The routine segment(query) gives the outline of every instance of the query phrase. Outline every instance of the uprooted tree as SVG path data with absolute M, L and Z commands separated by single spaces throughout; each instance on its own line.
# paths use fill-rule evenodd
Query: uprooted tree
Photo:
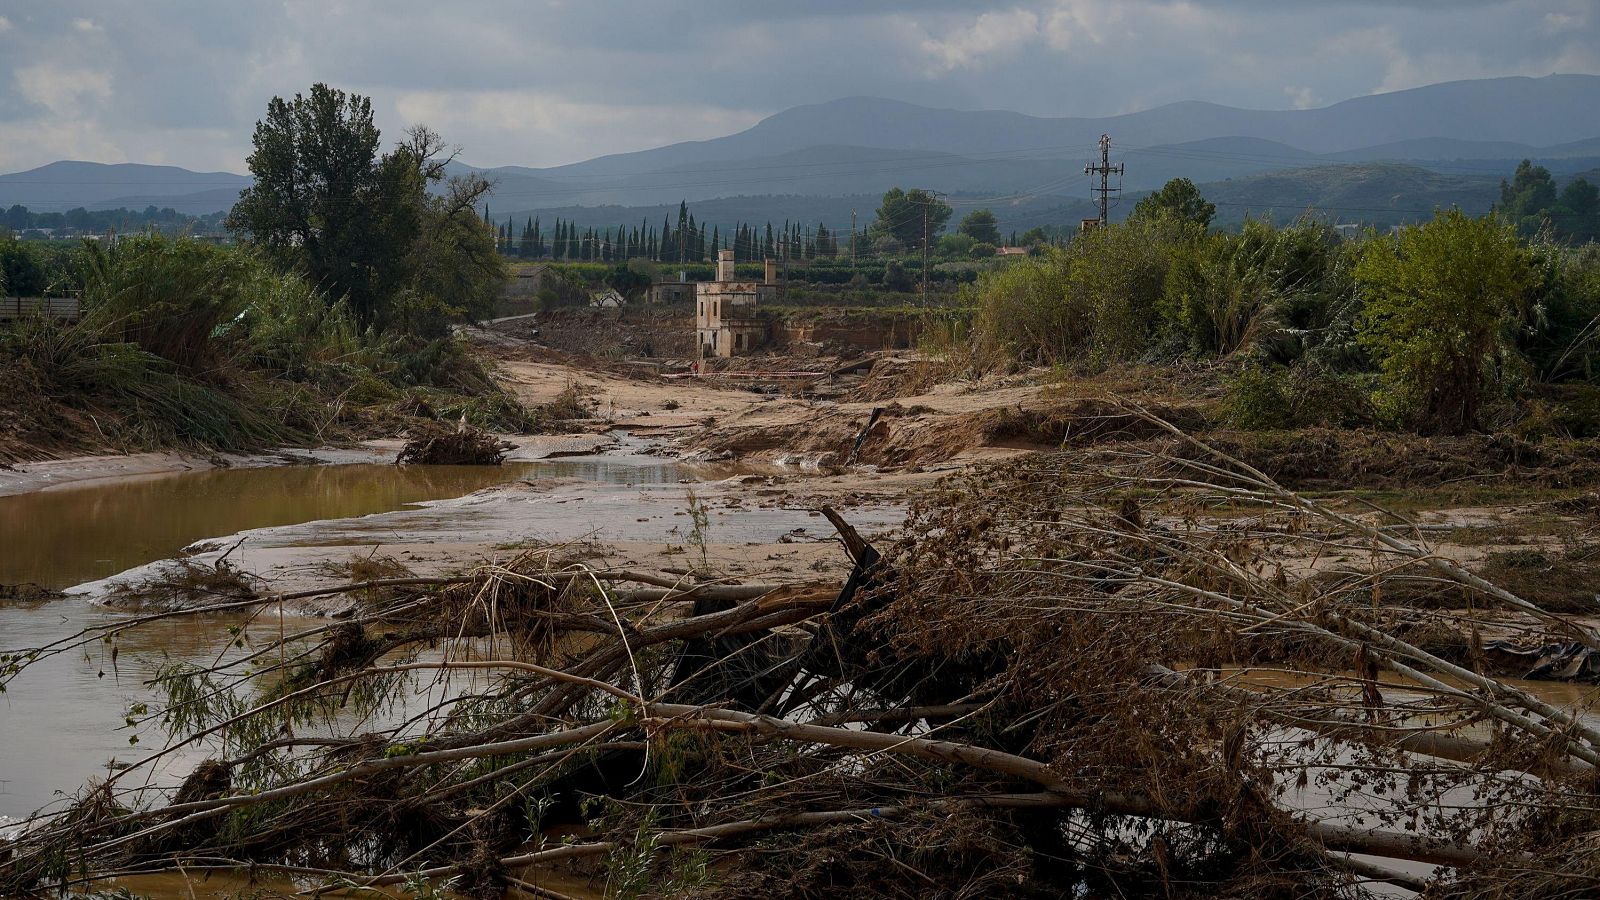
M 1129 408 L 1125 416 L 1147 439 L 961 474 L 917 502 L 898 537 L 873 546 L 828 510 L 856 567 L 845 585 L 759 585 L 607 569 L 546 549 L 453 578 L 390 578 L 308 592 L 361 598 L 353 616 L 258 645 L 209 667 L 163 671 L 170 746 L 86 789 L 70 808 L 31 823 L 0 863 L 0 893 L 28 895 L 119 873 L 247 867 L 327 885 L 383 886 L 437 879 L 470 896 L 562 895 L 538 883 L 555 866 L 590 874 L 613 895 L 769 896 L 776 877 L 791 896 L 992 896 L 1353 897 L 1378 881 L 1442 897 L 1579 897 L 1600 891 L 1594 795 L 1600 725 L 1497 676 L 1476 639 L 1489 626 L 1593 648 L 1597 636 L 1574 618 L 1549 612 L 1429 552 L 1416 527 L 1347 513 L 1289 492 L 1258 471 Z M 0 661 L 17 690 L 38 657 L 112 645 L 135 618 Z M 170 754 L 203 751 L 210 757 L 178 785 L 150 776 Z M 408 689 L 446 677 L 466 679 L 384 718 Z M 304 595 L 231 598 L 210 608 L 257 610 Z M 1443 588 L 1450 602 L 1409 602 L 1417 583 Z

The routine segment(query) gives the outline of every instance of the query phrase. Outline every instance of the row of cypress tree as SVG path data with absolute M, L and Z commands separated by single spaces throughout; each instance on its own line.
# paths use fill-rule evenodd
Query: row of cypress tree
M 642 258 L 667 263 L 712 261 L 720 249 L 733 249 L 737 261 L 769 259 L 810 259 L 836 256 L 840 249 L 840 235 L 820 222 L 814 227 L 788 221 L 776 230 L 770 221 L 762 229 L 747 223 L 739 223 L 725 235 L 715 224 L 709 230 L 690 213 L 685 202 L 680 204 L 677 224 L 665 217 L 659 228 L 643 220 L 637 226 L 592 227 L 581 228 L 574 223 L 557 218 L 551 231 L 546 233 L 539 218 L 529 216 L 519 230 L 513 219 L 496 225 L 486 205 L 483 219 L 496 230 L 498 251 L 503 255 L 521 258 L 608 262 Z

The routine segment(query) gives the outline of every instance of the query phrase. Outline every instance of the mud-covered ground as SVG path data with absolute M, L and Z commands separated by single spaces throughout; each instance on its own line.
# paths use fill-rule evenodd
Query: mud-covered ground
M 578 392 L 588 416 L 561 424 L 567 435 L 514 438 L 513 461 L 574 457 L 629 466 L 685 465 L 647 485 L 597 482 L 591 472 L 529 477 L 460 497 L 350 520 L 303 523 L 223 536 L 194 548 L 191 562 L 213 563 L 223 554 L 278 591 L 319 583 L 356 558 L 382 558 L 419 575 L 456 572 L 535 546 L 576 546 L 596 561 L 647 568 L 713 569 L 730 578 L 757 581 L 837 580 L 847 564 L 818 508 L 834 505 L 869 535 L 892 532 L 911 497 L 949 473 L 1063 447 L 1095 459 L 1129 449 L 1178 448 L 1178 439 L 1129 411 L 1134 403 L 1280 480 L 1378 524 L 1410 527 L 1435 550 L 1551 607 L 1585 614 L 1595 605 L 1594 580 L 1600 573 L 1600 498 L 1591 492 L 1600 472 L 1600 448 L 1588 441 L 1531 442 L 1505 435 L 1434 437 L 1354 430 L 1236 431 L 1220 415 L 1217 380 L 1206 373 L 1138 368 L 1073 377 L 1040 370 L 970 378 L 914 351 L 773 354 L 725 362 L 691 378 L 687 360 L 616 355 L 606 359 L 544 347 L 520 320 L 469 331 L 504 385 L 532 407 Z M 391 460 L 399 441 L 378 441 L 354 448 L 231 458 L 154 454 L 57 460 L 0 471 L 0 495 L 224 465 Z M 1452 599 L 1419 576 L 1416 602 L 1448 607 Z M 752 378 L 752 372 L 827 372 L 810 379 Z

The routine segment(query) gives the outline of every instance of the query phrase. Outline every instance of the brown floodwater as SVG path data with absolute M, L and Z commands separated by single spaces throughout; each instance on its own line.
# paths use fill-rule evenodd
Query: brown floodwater
M 676 483 L 685 473 L 679 465 L 648 457 L 586 457 L 485 466 L 398 467 L 380 464 L 306 465 L 221 469 L 128 480 L 108 480 L 0 498 L 0 584 L 33 583 L 60 589 L 102 579 L 175 554 L 190 544 L 255 528 L 348 519 L 401 509 L 419 502 L 452 498 L 520 479 L 571 479 L 617 490 Z M 174 662 L 213 663 L 227 647 L 227 626 L 244 621 L 213 616 L 154 623 L 128 632 L 120 640 L 115 665 L 96 646 L 88 653 L 69 653 L 42 660 L 0 694 L 0 817 L 20 818 L 57 803 L 115 757 L 134 760 L 162 736 L 153 729 L 126 729 L 122 718 L 132 704 L 155 699 L 144 683 L 161 665 Z M 85 628 L 116 621 L 125 615 L 75 597 L 57 601 L 22 604 L 0 602 L 0 652 L 41 647 Z M 251 624 L 255 630 L 276 630 L 277 617 Z M 195 760 L 174 759 L 180 770 Z
M 679 467 L 653 460 L 646 464 L 591 459 L 507 463 L 502 466 L 399 466 L 379 464 L 299 465 L 225 469 L 88 483 L 0 498 L 0 584 L 35 583 L 55 590 L 106 578 L 142 564 L 171 557 L 194 542 L 258 528 L 364 516 L 395 510 L 415 503 L 453 498 L 529 476 L 585 479 L 607 484 L 640 484 L 678 480 Z
M 446 500 L 517 480 L 579 483 L 585 500 L 607 503 L 629 512 L 638 490 L 671 491 L 691 473 L 681 465 L 652 457 L 624 455 L 509 463 L 500 467 L 400 467 L 378 464 L 307 465 L 222 469 L 143 478 L 101 481 L 0 498 L 0 584 L 33 583 L 59 589 L 96 581 L 176 554 L 196 542 L 274 526 L 360 527 L 366 516 L 400 510 L 425 501 Z M 277 615 L 254 619 L 214 615 L 149 624 L 121 635 L 114 660 L 101 645 L 40 660 L 0 696 L 0 827 L 38 812 L 60 809 L 88 779 L 105 776 L 110 766 L 136 761 L 166 742 L 155 722 L 129 727 L 123 719 L 133 705 L 158 700 L 147 681 L 164 664 L 182 662 L 209 665 L 240 651 L 229 646 L 228 626 L 242 625 L 250 645 L 279 634 Z M 84 629 L 126 618 L 123 613 L 71 597 L 49 602 L 0 603 L 0 651 L 40 647 Z M 250 885 L 237 875 L 214 873 L 208 877 L 150 876 L 105 885 L 156 898 L 220 897 L 259 891 L 261 896 L 286 896 L 307 885 L 283 879 Z M 174 755 L 154 771 L 152 784 L 171 786 L 207 753 L 207 747 L 194 747 Z M 430 706 L 450 684 L 420 685 L 414 701 Z M 571 896 L 599 896 L 579 878 L 557 886 Z M 280 626 L 292 633 L 322 621 L 289 618 Z M 551 510 L 562 519 L 582 519 L 575 509 Z M 331 732 L 363 723 L 326 722 Z

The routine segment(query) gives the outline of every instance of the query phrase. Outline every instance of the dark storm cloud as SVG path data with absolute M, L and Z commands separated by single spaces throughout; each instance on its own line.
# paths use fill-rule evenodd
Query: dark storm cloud
M 168 162 L 199 168 L 241 169 L 252 125 L 271 96 L 302 90 L 318 79 L 373 96 L 387 134 L 420 120 L 442 131 L 475 163 L 543 165 L 734 131 L 791 105 L 866 93 L 952 107 L 1004 107 L 1041 115 L 1105 115 L 1190 98 L 1257 108 L 1320 105 L 1363 94 L 1470 76 L 1600 71 L 1600 16 L 1591 0 L 1291 3 L 1254 0 L 978 3 L 822 0 L 806 3 L 665 0 L 648 3 L 489 0 L 451 4 L 365 0 L 284 0 L 274 3 L 0 1 L 0 172 L 64 158 Z

